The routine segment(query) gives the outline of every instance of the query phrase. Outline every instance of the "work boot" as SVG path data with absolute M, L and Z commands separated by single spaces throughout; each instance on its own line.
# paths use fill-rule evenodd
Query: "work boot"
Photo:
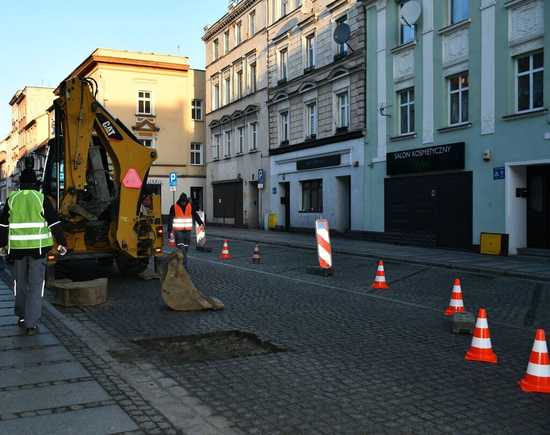
M 21 328 L 22 328 L 26 327 L 24 325 L 24 318 L 20 317 L 19 317 L 17 321 L 17 326 Z
M 39 330 L 38 326 L 36 326 L 32 328 L 27 328 L 26 331 L 26 335 L 29 336 L 33 336 L 37 334 L 38 334 Z

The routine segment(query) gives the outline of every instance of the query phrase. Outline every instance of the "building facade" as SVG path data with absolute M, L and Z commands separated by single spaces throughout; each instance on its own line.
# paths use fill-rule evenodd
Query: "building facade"
M 267 138 L 267 4 L 266 0 L 243 0 L 230 3 L 228 12 L 216 22 L 205 29 L 203 39 L 206 51 L 206 79 L 207 171 L 207 221 L 216 223 L 236 225 L 254 228 L 264 224 L 263 210 L 268 207 L 269 180 L 267 174 L 269 170 L 269 156 Z
M 98 87 L 97 100 L 125 124 L 145 146 L 156 149 L 158 157 L 150 171 L 148 183 L 159 185 L 162 196 L 162 213 L 166 215 L 175 198 L 182 192 L 187 193 L 202 210 L 204 206 L 205 172 L 205 143 L 204 112 L 205 86 L 204 71 L 190 69 L 188 57 L 103 49 L 97 49 L 72 72 L 70 76 L 90 77 L 96 80 Z M 173 171 L 179 175 L 176 192 L 169 191 L 169 175 Z
M 364 209 L 362 205 L 365 185 L 364 149 L 365 119 L 365 23 L 363 2 L 351 0 L 326 1 L 268 0 L 268 8 L 269 150 L 271 161 L 270 211 L 277 214 L 277 226 L 283 229 L 312 229 L 317 218 L 328 218 L 332 229 L 340 231 L 364 230 Z M 335 37 L 335 31 L 341 39 Z
M 550 83 L 548 71 L 550 67 L 550 5 L 544 0 L 415 0 L 421 11 L 417 21 L 407 1 L 367 0 L 367 106 L 367 125 L 369 133 L 366 150 L 367 171 L 364 200 L 367 230 L 395 234 L 408 240 L 422 241 L 444 247 L 470 249 L 477 246 L 482 232 L 509 234 L 509 251 L 514 255 L 519 247 L 550 248 Z

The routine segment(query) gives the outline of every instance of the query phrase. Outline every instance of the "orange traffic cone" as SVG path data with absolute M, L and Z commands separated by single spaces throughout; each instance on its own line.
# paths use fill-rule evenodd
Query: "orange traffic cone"
M 378 263 L 377 271 L 376 272 L 375 279 L 371 287 L 375 289 L 387 289 L 390 287 L 389 286 L 386 281 L 384 268 L 384 264 L 382 260 L 381 259 Z
M 550 393 L 550 357 L 549 357 L 545 333 L 544 329 L 538 329 L 536 332 L 535 338 L 526 373 L 519 383 L 522 390 L 526 392 Z
M 170 233 L 168 242 L 168 246 L 172 248 L 175 248 L 176 246 L 175 236 L 174 233 Z
M 477 361 L 497 364 L 497 355 L 493 352 L 487 318 L 487 314 L 485 308 L 480 308 L 478 314 L 470 349 L 466 352 L 465 359 L 469 361 Z
M 252 258 L 252 262 L 255 264 L 259 264 L 261 263 L 261 259 L 259 245 L 260 244 L 256 243 L 253 254 Z
M 232 257 L 229 251 L 228 241 L 226 240 L 224 240 L 224 242 L 222 250 L 219 258 L 222 260 L 227 260 L 232 259 Z
M 454 282 L 451 297 L 448 308 L 444 312 L 445 316 L 451 316 L 457 313 L 464 313 L 464 307 L 460 279 L 455 279 Z

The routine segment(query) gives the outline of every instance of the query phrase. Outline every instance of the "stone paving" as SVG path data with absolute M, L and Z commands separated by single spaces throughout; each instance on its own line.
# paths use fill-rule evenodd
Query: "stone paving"
M 163 307 L 157 283 L 112 277 L 107 305 L 66 313 L 74 324 L 92 332 L 101 330 L 102 358 L 108 362 L 109 349 L 132 348 L 136 338 L 188 335 L 236 329 L 249 332 L 288 350 L 273 354 L 204 362 L 178 362 L 151 355 L 138 360 L 118 362 L 158 376 L 152 391 L 138 390 L 147 397 L 155 397 L 158 385 L 166 384 L 176 393 L 178 402 L 191 408 L 175 408 L 169 420 L 178 419 L 192 433 L 208 427 L 221 433 L 350 434 L 450 433 L 461 434 L 548 434 L 550 395 L 523 394 L 516 384 L 525 372 L 536 327 L 550 328 L 550 288 L 548 283 L 484 273 L 477 273 L 395 261 L 385 263 L 391 290 L 374 292 L 370 287 L 376 265 L 372 258 L 335 254 L 336 274 L 329 278 L 308 274 L 306 268 L 316 263 L 314 251 L 262 244 L 263 265 L 251 265 L 253 243 L 233 240 L 230 245 L 234 260 L 223 263 L 217 259 L 222 243 L 212 239 L 213 253 L 191 252 L 190 269 L 194 282 L 204 293 L 218 297 L 226 304 L 222 312 L 174 313 Z M 496 366 L 463 361 L 472 337 L 451 335 L 449 322 L 441 314 L 448 303 L 453 277 L 462 277 L 466 306 L 471 311 L 482 305 L 488 309 L 493 345 L 501 361 Z M 203 418 L 190 426 L 197 413 Z

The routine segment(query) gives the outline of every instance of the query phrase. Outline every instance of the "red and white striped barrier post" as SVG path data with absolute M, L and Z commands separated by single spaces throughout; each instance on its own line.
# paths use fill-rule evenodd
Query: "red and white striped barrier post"
M 320 268 L 322 269 L 325 274 L 332 274 L 332 252 L 330 240 L 329 227 L 328 221 L 325 219 L 319 219 L 315 221 L 318 256 Z

